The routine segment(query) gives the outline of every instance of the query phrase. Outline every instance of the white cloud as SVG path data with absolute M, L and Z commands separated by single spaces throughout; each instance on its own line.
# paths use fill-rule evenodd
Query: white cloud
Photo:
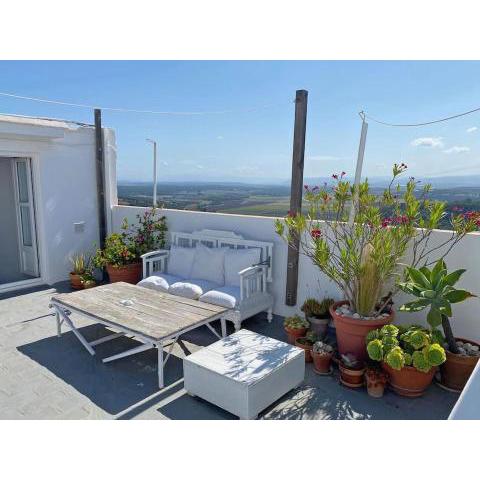
M 477 129 L 478 131 L 478 127 L 474 126 L 469 128 L 465 131 L 468 133 L 472 133 L 476 131 Z
M 450 148 L 443 151 L 447 154 L 456 153 L 466 153 L 470 151 L 470 148 L 465 146 L 454 146 Z
M 216 137 L 218 140 L 223 140 L 224 137 L 221 135 L 220 135 Z
M 418 147 L 418 146 L 431 148 L 435 148 L 437 147 L 442 148 L 444 145 L 442 139 L 442 137 L 422 137 L 420 138 L 414 139 L 411 143 L 412 146 Z

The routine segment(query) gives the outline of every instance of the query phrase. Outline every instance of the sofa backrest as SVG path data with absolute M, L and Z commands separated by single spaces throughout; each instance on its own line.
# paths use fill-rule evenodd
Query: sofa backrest
M 226 247 L 235 249 L 254 248 L 260 249 L 261 253 L 261 257 L 260 261 L 267 263 L 267 281 L 272 282 L 272 265 L 273 243 L 254 240 L 248 240 L 233 232 L 207 229 L 196 231 L 191 233 L 181 232 L 170 232 L 171 240 L 171 244 L 183 247 L 187 247 L 194 248 L 198 242 L 210 248 L 224 248 Z

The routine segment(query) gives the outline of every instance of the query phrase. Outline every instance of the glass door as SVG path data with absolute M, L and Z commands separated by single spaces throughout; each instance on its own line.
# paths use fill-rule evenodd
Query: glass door
M 18 231 L 20 255 L 20 268 L 22 273 L 36 277 L 39 275 L 35 222 L 33 191 L 30 159 L 16 158 L 14 161 L 14 168 L 15 190 L 17 218 Z

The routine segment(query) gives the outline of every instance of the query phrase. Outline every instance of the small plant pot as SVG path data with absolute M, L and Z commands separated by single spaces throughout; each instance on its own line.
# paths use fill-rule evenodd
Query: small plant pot
M 339 353 L 340 355 L 350 353 L 354 355 L 358 360 L 365 361 L 368 357 L 366 349 L 365 338 L 369 332 L 392 322 L 394 318 L 394 311 L 392 310 L 388 317 L 371 320 L 364 320 L 337 314 L 336 310 L 348 301 L 341 301 L 334 304 L 330 307 L 330 313 L 334 321 L 336 330 L 336 335 Z
M 106 266 L 107 271 L 111 283 L 120 282 L 124 282 L 134 284 L 136 284 L 140 281 L 142 273 L 142 264 L 138 262 L 119 267 L 111 265 Z
M 364 386 L 364 379 L 365 367 L 355 369 L 345 366 L 341 361 L 339 364 L 340 378 L 340 382 L 344 385 L 351 388 L 359 388 Z
M 326 337 L 329 323 L 330 321 L 330 317 L 326 318 L 322 318 L 309 316 L 307 318 L 310 324 L 310 328 L 317 336 L 319 340 L 323 340 Z
M 306 332 L 307 332 L 307 328 L 293 329 L 286 327 L 284 327 L 287 334 L 287 340 L 289 344 L 295 345 L 297 339 L 305 336 Z
M 305 362 L 310 364 L 313 360 L 312 355 L 312 350 L 313 344 L 311 343 L 304 343 L 303 340 L 307 337 L 301 337 L 297 339 L 296 338 L 295 344 L 298 348 L 302 348 L 305 352 Z
M 441 383 L 446 387 L 453 390 L 462 391 L 465 385 L 473 371 L 480 357 L 478 356 L 466 356 L 452 353 L 446 350 L 446 362 L 440 366 L 441 376 Z M 456 338 L 456 340 L 470 343 L 474 345 L 480 346 L 477 342 L 461 338 Z
M 82 282 L 83 288 L 86 289 L 92 288 L 96 286 L 96 282 L 93 280 L 90 280 Z
M 76 290 L 83 289 L 84 287 L 81 281 L 81 275 L 70 272 L 70 282 L 71 288 Z
M 313 360 L 315 372 L 319 374 L 325 374 L 330 373 L 331 367 L 332 353 L 317 353 L 312 350 L 311 355 Z
M 413 398 L 422 396 L 431 383 L 437 369 L 436 367 L 432 367 L 429 372 L 422 372 L 411 366 L 405 366 L 400 370 L 393 369 L 383 361 L 382 367 L 387 373 L 389 377 L 389 384 L 395 393 L 402 396 Z
M 379 398 L 383 397 L 385 388 L 387 381 L 387 375 L 381 372 L 377 372 L 371 373 L 367 370 L 365 374 L 365 378 L 367 387 L 367 391 L 370 396 L 375 398 Z

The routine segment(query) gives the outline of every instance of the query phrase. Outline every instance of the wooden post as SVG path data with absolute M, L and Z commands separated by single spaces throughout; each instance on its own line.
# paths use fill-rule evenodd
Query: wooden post
M 101 109 L 94 109 L 95 125 L 95 134 L 96 156 L 96 167 L 97 189 L 99 224 L 100 244 L 100 248 L 104 248 L 106 233 L 105 195 L 104 176 L 104 152 L 103 137 L 101 117 Z
M 290 209 L 290 214 L 295 215 L 301 212 L 302 206 L 305 142 L 307 111 L 308 92 L 305 90 L 297 90 L 295 102 L 295 120 L 293 146 L 292 167 Z M 297 303 L 298 273 L 299 254 L 298 250 L 299 244 L 299 239 L 294 236 L 293 245 L 288 247 L 286 293 L 285 304 L 293 307 Z

